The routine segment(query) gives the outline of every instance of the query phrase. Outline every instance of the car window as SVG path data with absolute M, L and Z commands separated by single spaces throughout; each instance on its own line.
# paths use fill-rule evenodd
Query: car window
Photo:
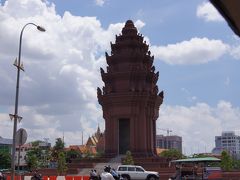
M 135 167 L 128 167 L 128 171 L 135 171 Z
M 136 167 L 136 171 L 139 172 L 144 172 L 144 170 L 142 168 Z
M 127 167 L 119 167 L 118 171 L 127 171 Z

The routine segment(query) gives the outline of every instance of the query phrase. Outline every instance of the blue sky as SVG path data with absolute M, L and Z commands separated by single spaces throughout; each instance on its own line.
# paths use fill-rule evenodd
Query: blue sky
M 191 1 L 187 0 L 178 1 L 168 0 L 133 1 L 101 0 L 11 0 L 6 1 L 2 0 L 0 8 L 0 81 L 3 85 L 0 89 L 0 136 L 11 138 L 12 130 L 12 123 L 9 119 L 8 114 L 13 112 L 15 90 L 16 72 L 12 64 L 18 53 L 18 46 L 19 34 L 23 25 L 29 22 L 34 22 L 45 27 L 47 31 L 43 33 L 38 32 L 32 27 L 26 28 L 24 32 L 22 57 L 26 71 L 21 74 L 20 87 L 19 115 L 23 116 L 23 120 L 18 126 L 26 129 L 29 135 L 29 140 L 48 138 L 53 142 L 55 138 L 61 137 L 64 131 L 66 144 L 81 144 L 81 132 L 84 131 L 84 139 L 95 132 L 98 123 L 104 130 L 104 122 L 101 108 L 98 104 L 96 94 L 96 88 L 103 85 L 100 78 L 99 67 L 106 67 L 104 52 L 110 50 L 110 41 L 114 42 L 115 34 L 119 34 L 126 21 L 131 18 L 150 46 L 150 50 L 155 57 L 154 65 L 161 75 L 158 81 L 159 89 L 165 92 L 164 102 L 160 109 L 160 114 L 157 123 L 159 134 L 167 134 L 161 129 L 172 129 L 172 133 L 183 137 L 184 152 L 188 154 L 199 152 L 210 151 L 214 146 L 214 135 L 220 135 L 223 130 L 240 130 L 240 88 L 239 81 L 240 45 L 239 37 L 235 36 L 227 24 L 214 8 L 208 1 L 200 0 Z
M 106 0 L 102 6 L 97 6 L 96 2 L 87 0 L 83 1 L 52 1 L 56 6 L 56 10 L 62 16 L 66 10 L 77 16 L 94 16 L 99 20 L 104 28 L 107 28 L 111 23 L 124 22 L 129 18 L 135 21 L 139 19 L 147 24 L 141 29 L 141 33 L 149 38 L 152 45 L 164 45 L 173 44 L 196 37 L 202 38 L 207 37 L 210 39 L 220 39 L 226 43 L 235 43 L 234 34 L 224 21 L 216 22 L 207 22 L 196 16 L 197 7 L 205 1 L 173 1 L 169 0 L 161 1 L 154 0 L 147 3 L 144 1 L 116 1 Z M 159 67 L 160 73 L 160 78 L 159 85 L 170 96 L 166 96 L 165 102 L 174 105 L 189 105 L 195 102 L 189 102 L 187 96 L 196 96 L 202 101 L 207 102 L 212 105 L 217 104 L 221 98 L 231 102 L 233 104 L 239 106 L 240 95 L 236 92 L 240 92 L 240 88 L 235 82 L 237 82 L 237 66 L 239 62 L 228 56 L 222 56 L 221 61 L 199 65 L 174 65 L 170 66 L 155 59 L 155 64 Z M 226 82 L 231 80 L 231 87 L 226 87 Z M 182 88 L 187 90 L 182 92 Z

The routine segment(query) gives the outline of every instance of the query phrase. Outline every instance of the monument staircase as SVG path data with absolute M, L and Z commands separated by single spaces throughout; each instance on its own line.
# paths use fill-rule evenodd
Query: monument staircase
M 102 158 L 87 158 L 75 159 L 71 159 L 73 160 L 69 163 L 68 164 L 68 170 L 67 174 L 78 174 L 82 171 L 84 170 L 85 171 L 81 173 L 87 172 L 87 173 L 83 175 L 88 175 L 90 170 L 95 168 L 94 167 L 98 164 L 101 163 L 109 162 L 110 160 L 110 158 L 100 157 Z
M 117 156 L 113 158 L 94 158 L 78 159 L 72 160 L 72 162 L 68 164 L 68 174 L 89 175 L 90 170 L 94 169 L 99 173 L 103 171 L 104 167 L 110 165 L 112 168 L 117 169 L 117 168 L 121 163 L 123 156 Z
M 99 173 L 103 172 L 104 166 L 110 165 L 112 168 L 117 169 L 117 168 L 122 162 L 125 157 L 126 156 L 120 155 L 113 158 L 90 158 L 78 159 L 72 160 L 72 162 L 68 164 L 68 174 L 75 175 L 89 175 L 90 170 L 94 169 Z M 175 172 L 175 168 L 173 167 L 169 167 L 169 163 L 166 158 L 156 157 L 135 157 L 134 160 L 134 164 L 137 165 L 144 167 L 145 170 L 151 171 L 155 171 L 159 172 L 161 180 L 166 180 Z

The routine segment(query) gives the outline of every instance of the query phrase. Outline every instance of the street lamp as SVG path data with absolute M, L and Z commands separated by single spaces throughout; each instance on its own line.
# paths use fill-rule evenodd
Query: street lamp
M 23 26 L 23 27 L 20 34 L 19 49 L 18 59 L 15 60 L 14 65 L 15 66 L 17 67 L 17 77 L 16 88 L 15 105 L 15 109 L 14 114 L 9 114 L 10 118 L 10 119 L 14 121 L 13 131 L 13 135 L 12 152 L 11 167 L 12 173 L 11 180 L 14 180 L 15 172 L 15 160 L 16 142 L 16 137 L 17 125 L 17 121 L 21 122 L 22 117 L 18 116 L 18 104 L 19 90 L 19 86 L 20 70 L 23 70 L 24 72 L 23 64 L 21 64 L 21 50 L 22 40 L 23 32 L 26 26 L 31 25 L 35 26 L 40 31 L 44 32 L 45 30 L 44 28 L 33 23 L 28 23 Z

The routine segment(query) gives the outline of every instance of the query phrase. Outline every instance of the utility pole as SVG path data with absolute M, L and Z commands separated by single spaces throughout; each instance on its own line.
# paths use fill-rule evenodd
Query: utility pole
M 17 122 L 22 120 L 22 117 L 18 115 L 18 108 L 19 92 L 20 76 L 20 72 L 21 70 L 24 71 L 23 63 L 21 63 L 21 55 L 22 39 L 23 33 L 26 26 L 31 25 L 35 26 L 39 31 L 45 32 L 45 30 L 44 28 L 33 23 L 28 23 L 23 26 L 23 27 L 20 34 L 19 49 L 18 53 L 18 57 L 15 61 L 13 65 L 17 67 L 17 77 L 16 88 L 15 103 L 15 107 L 14 114 L 9 114 L 10 118 L 10 119 L 14 121 L 13 130 L 13 141 L 12 145 L 11 168 L 11 180 L 14 180 L 15 172 L 15 162 L 16 144 L 16 136 L 17 126 Z

